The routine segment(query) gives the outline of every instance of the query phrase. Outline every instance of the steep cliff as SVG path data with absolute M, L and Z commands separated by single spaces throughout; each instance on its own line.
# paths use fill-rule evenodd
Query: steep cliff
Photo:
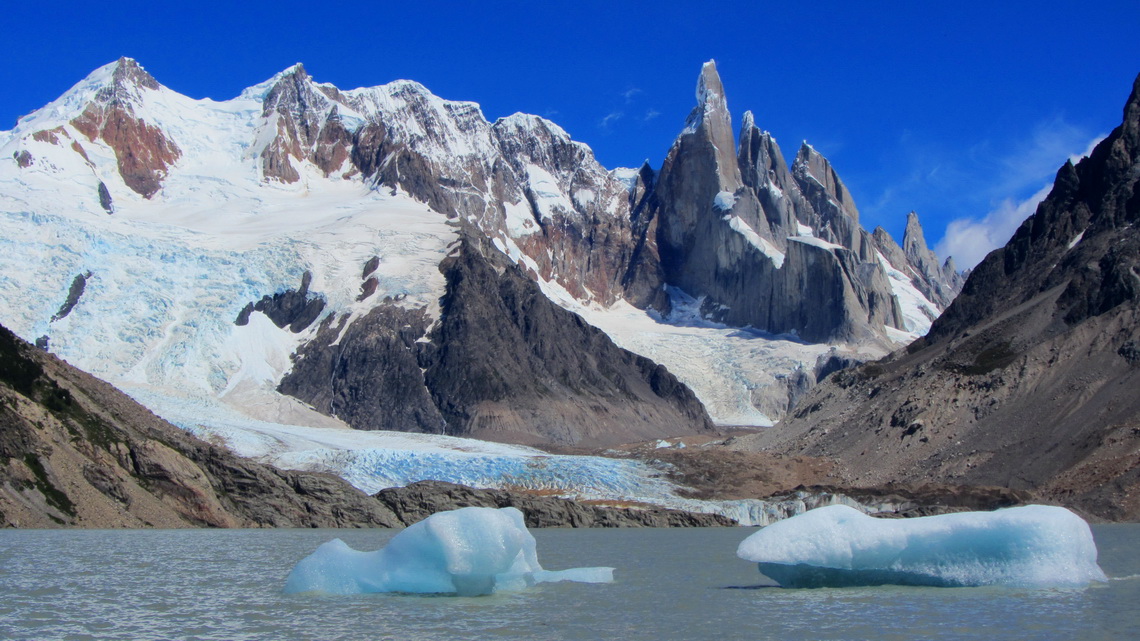
M 47 527 L 390 527 L 402 524 L 388 508 L 332 475 L 283 471 L 234 456 L 223 448 L 205 443 L 158 418 L 114 388 L 21 341 L 0 326 L 0 527 L 42 528 Z
M 683 388 L 692 387 L 720 424 L 766 426 L 813 383 L 816 360 L 837 342 L 845 363 L 877 356 L 924 332 L 943 304 L 923 297 L 939 276 L 862 230 L 851 194 L 827 159 L 805 144 L 789 168 L 775 140 L 746 113 L 736 148 L 724 86 L 712 62 L 701 68 L 696 107 L 660 171 L 603 168 L 590 150 L 549 120 L 519 113 L 489 122 L 475 103 L 445 100 L 407 79 L 348 91 L 317 81 L 297 64 L 227 100 L 193 100 L 160 84 L 135 61 L 125 58 L 97 70 L 52 103 L 0 135 L 0 249 L 0 318 L 18 334 L 141 396 L 166 416 L 187 416 L 186 404 L 205 403 L 237 421 L 328 423 L 277 392 L 283 390 L 356 427 L 405 429 L 542 443 L 604 443 L 706 431 L 709 420 Z M 582 324 L 581 317 L 669 371 L 636 359 Z
M 1122 125 L 1076 165 L 1067 162 L 1059 171 L 1052 191 L 1004 248 L 993 251 L 970 275 L 962 291 L 925 337 L 891 358 L 834 375 L 804 398 L 798 410 L 768 435 L 741 440 L 739 447 L 772 447 L 779 450 L 834 457 L 846 467 L 848 481 L 858 485 L 926 481 L 1026 489 L 1107 519 L 1140 519 L 1140 378 L 1140 210 L 1140 77 L 1126 105 Z M 921 243 L 908 243 L 911 252 L 921 254 Z
M 515 443 L 595 446 L 712 431 L 712 424 L 696 397 L 663 367 L 615 346 L 605 334 L 547 299 L 531 278 L 488 243 L 467 235 L 453 254 L 439 265 L 447 280 L 447 292 L 441 300 L 440 321 L 432 328 L 424 310 L 408 310 L 392 299 L 349 325 L 329 317 L 317 336 L 302 347 L 279 389 L 359 428 L 439 433 Z
M 737 154 L 728 153 L 734 143 L 725 92 L 713 61 L 705 64 L 698 82 L 697 105 L 666 158 L 651 198 L 663 281 L 703 300 L 701 311 L 711 319 L 737 326 L 749 326 L 779 334 L 794 334 L 813 342 L 888 342 L 888 328 L 907 331 L 906 320 L 885 269 L 875 253 L 871 236 L 860 225 L 853 199 L 829 162 L 805 142 L 790 170 L 774 138 L 757 127 L 751 112 L 745 113 Z

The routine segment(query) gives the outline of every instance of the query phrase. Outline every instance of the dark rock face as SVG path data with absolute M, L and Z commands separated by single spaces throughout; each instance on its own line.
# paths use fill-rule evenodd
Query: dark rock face
M 587 505 L 563 498 L 536 496 L 500 490 L 475 489 L 460 485 L 437 481 L 423 481 L 401 488 L 384 489 L 374 496 L 407 525 L 420 521 L 437 512 L 467 507 L 516 508 L 523 512 L 527 528 L 557 527 L 690 527 L 735 526 L 736 522 L 720 515 L 694 513 L 660 508 L 642 509 L 618 508 Z
M 105 183 L 100 182 L 98 186 L 97 191 L 100 206 L 109 214 L 113 214 L 115 212 L 111 195 Z
M 732 147 L 731 123 L 721 83 L 714 64 L 706 63 L 698 85 L 698 105 L 668 155 L 651 198 L 651 214 L 657 221 L 657 246 L 662 280 L 695 297 L 705 297 L 702 310 L 707 316 L 732 325 L 749 326 L 776 333 L 794 333 L 810 341 L 847 340 L 882 340 L 885 326 L 904 328 L 901 311 L 875 254 L 872 237 L 858 225 L 858 213 L 849 193 L 828 161 L 805 143 L 790 171 L 773 137 L 757 128 L 750 112 L 745 114 L 737 157 L 724 153 Z M 642 266 L 639 273 L 644 281 L 649 270 Z
M 536 430 L 554 443 L 608 444 L 653 438 L 664 433 L 693 433 L 712 430 L 710 421 L 694 395 L 662 367 L 615 346 L 605 334 L 549 301 L 534 283 L 513 266 L 501 265 L 501 255 L 467 242 L 459 255 L 440 266 L 448 278 L 442 322 L 432 331 L 431 340 L 438 347 L 426 365 L 425 378 L 448 425 L 462 426 L 459 433 L 486 439 L 533 441 L 525 435 Z
M 602 445 L 713 430 L 697 398 L 664 368 L 615 346 L 606 335 L 548 300 L 535 283 L 488 244 L 469 238 L 440 266 L 448 281 L 447 292 L 441 302 L 441 320 L 429 331 L 421 310 L 405 310 L 391 300 L 344 329 L 330 319 L 301 351 L 279 389 L 361 429 L 386 429 L 440 433 L 519 443 Z
M 418 341 L 427 331 L 427 319 L 422 310 L 407 310 L 391 301 L 377 307 L 345 329 L 329 317 L 313 340 L 304 345 L 296 355 L 293 368 L 281 381 L 278 391 L 305 400 L 320 412 L 338 417 L 357 429 L 411 431 L 440 434 L 446 431 L 446 422 L 435 405 L 420 368 L 418 353 L 422 348 Z
M 288 290 L 264 297 L 259 302 L 247 304 L 241 311 L 235 321 L 236 325 L 243 326 L 248 324 L 250 314 L 254 311 L 264 312 L 279 328 L 289 327 L 290 331 L 298 333 L 307 328 L 318 319 L 325 306 L 325 300 L 319 295 L 310 296 L 309 287 L 313 276 L 307 270 L 303 275 L 300 288 L 296 290 Z
M 0 527 L 286 527 L 396 527 L 402 523 L 380 503 L 334 476 L 282 471 L 235 456 L 221 448 L 203 442 L 164 422 L 112 387 L 21 341 L 7 330 L 0 327 Z
M 89 271 L 82 274 L 76 275 L 69 288 L 68 294 L 66 299 L 56 314 L 52 316 L 51 321 L 54 322 L 66 317 L 74 308 L 78 303 L 86 288 L 87 281 L 93 274 Z
M 836 458 L 847 468 L 848 480 L 857 485 L 923 481 L 1027 490 L 1101 518 L 1124 520 L 1140 519 L 1140 429 L 1140 372 L 1132 355 L 1140 336 L 1140 240 L 1136 227 L 1140 211 L 1140 77 L 1124 111 L 1124 122 L 1085 159 L 1061 168 L 1052 192 L 1002 249 L 992 252 L 970 275 L 962 291 L 925 337 L 891 358 L 838 372 L 804 398 L 798 410 L 767 437 L 751 439 L 754 446 Z M 911 242 L 911 252 L 921 254 L 921 243 Z

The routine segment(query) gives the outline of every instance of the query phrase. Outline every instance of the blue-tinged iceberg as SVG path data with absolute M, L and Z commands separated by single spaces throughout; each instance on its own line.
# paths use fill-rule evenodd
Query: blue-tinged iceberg
M 435 514 L 397 534 L 384 549 L 372 552 L 356 551 L 339 539 L 327 542 L 296 565 L 288 576 L 284 591 L 288 593 L 317 592 L 332 594 L 351 594 L 381 592 L 452 594 L 472 596 L 507 590 L 517 590 L 542 582 L 572 581 L 592 583 L 612 582 L 613 568 L 605 567 L 544 571 L 538 561 L 535 540 L 526 528 L 522 513 L 515 508 L 492 508 L 470 507 Z
M 861 586 L 891 584 L 933 586 L 967 586 L 1002 585 L 1025 587 L 1075 587 L 1107 579 L 1097 563 L 1097 552 L 1088 523 L 1070 511 L 1059 507 L 1033 505 L 986 512 L 968 512 L 899 520 L 873 518 L 843 504 L 819 508 L 763 528 L 740 543 L 737 554 L 740 558 L 759 563 L 759 571 L 784 587 L 795 588 Z

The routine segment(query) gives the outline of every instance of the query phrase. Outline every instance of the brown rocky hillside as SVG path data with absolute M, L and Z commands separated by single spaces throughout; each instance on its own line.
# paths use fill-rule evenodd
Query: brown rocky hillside
M 837 373 L 803 398 L 795 412 L 766 434 L 737 439 L 734 447 L 827 457 L 836 460 L 847 484 L 868 487 L 894 482 L 994 486 L 1025 490 L 1098 517 L 1115 520 L 1140 520 L 1140 229 L 1140 77 L 1125 107 L 1123 123 L 1086 158 L 1060 168 L 1053 190 L 1004 248 L 992 252 L 971 274 L 963 290 L 925 338 L 884 360 Z

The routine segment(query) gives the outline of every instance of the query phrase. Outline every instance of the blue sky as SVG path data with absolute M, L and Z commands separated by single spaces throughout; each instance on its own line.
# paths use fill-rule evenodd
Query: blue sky
M 637 165 L 646 158 L 657 168 L 694 103 L 694 86 L 702 62 L 716 58 L 736 125 L 745 109 L 754 111 L 758 125 L 774 133 L 789 161 L 805 138 L 830 159 L 851 190 L 867 227 L 882 225 L 899 240 L 908 210 L 920 214 L 930 242 L 972 264 L 986 245 L 1002 244 L 1065 159 L 1119 124 L 1123 103 L 1140 68 L 1140 2 L 1001 2 L 936 4 L 925 2 L 593 2 L 320 2 L 108 1 L 98 2 L 13 3 L 0 12 L 0 36 L 10 59 L 0 70 L 0 129 L 10 129 L 16 118 L 52 100 L 97 67 L 125 55 L 138 59 L 162 84 L 190 96 L 226 99 L 298 61 L 318 80 L 346 88 L 382 84 L 401 77 L 417 80 L 444 98 L 479 102 L 490 120 L 519 111 L 547 116 L 592 148 L 606 167 Z

